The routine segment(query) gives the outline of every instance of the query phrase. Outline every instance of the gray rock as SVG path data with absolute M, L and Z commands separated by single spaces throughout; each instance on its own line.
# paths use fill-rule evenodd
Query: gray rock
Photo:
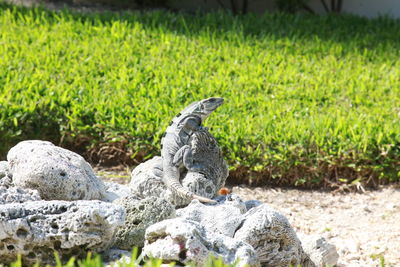
M 162 161 L 161 157 L 157 156 L 139 165 L 132 171 L 131 178 L 129 185 L 132 191 L 133 195 L 140 199 L 143 199 L 150 196 L 165 198 L 166 192 L 166 187 L 162 179 Z
M 303 248 L 305 252 L 309 257 L 314 264 L 319 267 L 332 266 L 336 265 L 338 261 L 339 257 L 336 248 L 333 244 L 327 242 L 324 237 L 314 236 L 308 236 L 302 235 L 304 236 L 300 236 Z
M 209 231 L 225 235 L 233 238 L 235 232 L 242 223 L 244 219 L 243 214 L 247 211 L 244 203 L 237 195 L 228 195 L 226 198 L 216 205 L 205 205 L 194 199 L 187 207 L 177 210 L 177 216 L 186 219 L 198 222 Z
M 37 190 L 23 189 L 16 187 L 0 187 L 0 204 L 15 203 L 23 203 L 29 201 L 37 201 L 41 200 L 41 199 Z
M 107 202 L 112 202 L 120 198 L 130 196 L 132 195 L 132 191 L 131 188 L 126 185 L 121 184 L 113 182 L 104 182 L 106 193 L 105 197 L 101 200 Z
M 67 259 L 72 256 L 80 257 L 85 255 L 88 250 L 98 252 L 107 249 L 113 242 L 115 233 L 118 227 L 123 224 L 124 218 L 124 209 L 116 205 L 99 201 L 75 201 L 71 202 L 63 201 L 32 201 L 21 204 L 17 203 L 0 205 L 0 262 L 5 263 L 9 263 L 15 260 L 19 253 L 22 257 L 24 264 L 31 265 L 37 262 L 54 264 L 54 252 L 57 251 L 62 259 Z
M 210 255 L 216 257 L 221 257 L 225 263 L 231 264 L 240 259 L 238 266 L 244 266 L 247 264 L 250 266 L 260 266 L 254 249 L 248 244 L 218 233 L 211 232 L 197 222 L 180 218 L 176 218 L 162 221 L 147 228 L 145 238 L 146 238 L 145 245 L 143 249 L 143 253 L 148 256 L 159 258 L 169 261 L 178 261 L 185 264 L 191 263 L 197 266 L 203 266 Z
M 105 188 L 103 183 L 95 175 L 91 167 L 80 155 L 65 149 L 56 146 L 49 142 L 43 141 L 34 140 L 20 142 L 9 151 L 7 157 L 14 184 L 19 187 L 38 190 L 42 199 L 49 200 L 75 200 L 102 199 L 105 195 Z
M 8 162 L 6 161 L 0 161 L 0 179 L 3 179 L 8 174 L 9 170 Z
M 13 186 L 12 177 L 12 176 L 9 169 L 9 165 L 7 161 L 0 161 L 0 185 L 1 187 L 5 187 L 7 188 Z
M 276 211 L 257 201 L 248 201 L 244 202 L 236 195 L 229 195 L 217 198 L 219 203 L 213 205 L 205 205 L 194 199 L 187 207 L 177 210 L 177 217 L 187 220 L 196 222 L 202 225 L 206 231 L 215 234 L 222 234 L 228 237 L 232 237 L 236 240 L 250 244 L 256 250 L 260 263 L 264 266 L 284 266 L 302 264 L 305 266 L 313 266 L 313 264 L 303 250 L 301 243 L 293 229 L 285 217 Z
M 310 266 L 309 260 L 307 256 L 304 252 L 301 243 L 292 227 L 284 216 L 271 208 L 267 204 L 263 204 L 249 210 L 245 215 L 243 224 L 236 232 L 234 236 L 236 240 L 245 242 L 251 245 L 256 251 L 261 264 L 264 266 L 287 266 L 289 265 L 296 266 L 300 264 L 303 266 Z
M 143 247 L 144 243 L 144 237 L 146 228 L 155 223 L 166 219 L 175 217 L 175 210 L 173 205 L 166 200 L 160 198 L 152 197 L 140 200 L 135 198 L 134 196 L 129 196 L 117 199 L 114 203 L 123 206 L 126 211 L 126 219 L 124 225 L 121 226 L 116 234 L 116 238 L 115 247 L 122 249 L 131 250 L 134 246 Z

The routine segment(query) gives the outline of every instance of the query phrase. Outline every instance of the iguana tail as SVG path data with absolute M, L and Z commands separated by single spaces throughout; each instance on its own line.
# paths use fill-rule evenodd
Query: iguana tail
M 192 199 L 196 199 L 200 201 L 200 202 L 209 203 L 216 203 L 216 201 L 208 198 L 197 195 L 183 187 L 178 181 L 172 180 L 174 181 L 170 181 L 167 186 L 168 188 L 173 190 L 176 194 L 183 198 Z

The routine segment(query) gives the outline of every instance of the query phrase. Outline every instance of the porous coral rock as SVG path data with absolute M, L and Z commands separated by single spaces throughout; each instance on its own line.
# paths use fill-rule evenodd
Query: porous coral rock
M 13 203 L 23 203 L 29 201 L 37 201 L 41 200 L 39 193 L 35 190 L 27 189 L 23 189 L 16 187 L 1 187 L 0 185 L 0 204 Z
M 177 210 L 177 216 L 179 217 L 198 222 L 202 225 L 209 231 L 219 233 L 233 238 L 235 232 L 241 224 L 244 219 L 243 215 L 247 210 L 244 202 L 236 195 L 228 195 L 228 196 L 220 198 L 219 203 L 212 205 L 206 205 L 201 203 L 197 200 L 193 200 L 187 207 Z
M 263 204 L 249 210 L 244 216 L 244 221 L 240 228 L 235 232 L 234 239 L 245 242 L 251 245 L 256 251 L 262 266 L 272 266 L 277 267 L 282 266 L 296 266 L 300 264 L 303 266 L 313 266 L 308 257 L 304 252 L 300 242 L 294 230 L 289 223 L 286 217 L 265 204 Z
M 162 179 L 162 157 L 157 156 L 145 162 L 140 164 L 132 171 L 131 178 L 129 185 L 132 191 L 133 195 L 140 199 L 153 196 L 156 197 L 165 198 L 166 188 Z
M 145 240 L 145 245 L 143 249 L 144 254 L 148 256 L 164 259 L 166 261 L 178 261 L 185 264 L 193 263 L 197 266 L 203 266 L 206 262 L 209 256 L 221 257 L 225 263 L 231 264 L 239 260 L 238 266 L 260 266 L 254 249 L 248 244 L 218 233 L 208 231 L 207 229 L 197 222 L 181 218 L 176 218 L 162 221 L 151 226 L 146 230 Z
M 12 176 L 9 169 L 9 165 L 7 161 L 0 161 L 0 185 L 1 187 L 5 187 L 7 188 L 13 186 L 12 180 Z
M 8 174 L 9 170 L 8 162 L 6 161 L 0 161 L 0 179 L 4 178 L 7 174 Z
M 119 206 L 99 201 L 75 201 L 71 202 L 63 201 L 31 201 L 24 203 L 15 203 L 0 205 L 0 263 L 9 263 L 15 260 L 19 253 L 22 257 L 24 264 L 31 265 L 37 262 L 54 264 L 54 252 L 57 251 L 62 259 L 67 259 L 72 256 L 83 256 L 89 251 L 99 252 L 106 249 L 113 244 L 114 236 L 117 229 L 124 222 L 124 209 Z
M 302 243 L 303 248 L 305 252 L 310 258 L 318 267 L 333 266 L 338 263 L 339 255 L 337 252 L 336 247 L 332 244 L 327 242 L 325 238 L 319 236 L 299 235 L 299 237 Z
M 126 197 L 132 195 L 132 191 L 130 187 L 126 185 L 113 182 L 104 182 L 106 193 L 105 197 L 101 201 L 112 202 L 120 198 Z
M 9 165 L 9 169 L 12 175 L 14 184 L 19 187 L 38 190 L 42 199 L 49 200 L 77 200 L 100 199 L 105 196 L 105 188 L 103 182 L 96 177 L 91 166 L 78 154 L 54 145 L 46 141 L 31 140 L 29 141 L 22 141 L 12 148 L 8 153 L 7 158 Z
M 131 250 L 134 246 L 141 247 L 144 245 L 144 237 L 146 228 L 155 223 L 166 219 L 175 217 L 175 210 L 173 205 L 165 199 L 154 197 L 149 197 L 145 199 L 136 199 L 135 196 L 128 196 L 117 199 L 114 203 L 120 205 L 126 209 L 126 218 L 125 223 L 117 230 L 115 246 L 121 249 Z
M 296 234 L 285 217 L 281 214 L 258 201 L 248 201 L 244 202 L 235 194 L 217 197 L 218 203 L 213 205 L 203 204 L 194 199 L 187 207 L 177 210 L 177 216 L 183 219 L 200 223 L 207 231 L 216 234 L 222 234 L 240 241 L 250 244 L 256 251 L 262 266 L 284 266 L 302 264 L 305 266 L 312 266 L 314 265 L 309 258 L 304 252 L 300 242 Z

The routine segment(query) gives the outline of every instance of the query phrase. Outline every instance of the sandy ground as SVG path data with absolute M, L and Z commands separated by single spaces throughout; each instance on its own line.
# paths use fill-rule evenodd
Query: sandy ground
M 362 193 L 355 193 L 335 194 L 331 192 L 305 191 L 290 189 L 266 188 L 252 188 L 244 186 L 236 186 L 231 190 L 246 200 L 255 199 L 262 201 L 284 214 L 298 233 L 317 235 L 322 236 L 335 245 L 340 256 L 339 261 L 339 266 L 379 266 L 384 258 L 385 266 L 400 266 L 400 189 L 393 187 L 385 187 L 379 190 Z

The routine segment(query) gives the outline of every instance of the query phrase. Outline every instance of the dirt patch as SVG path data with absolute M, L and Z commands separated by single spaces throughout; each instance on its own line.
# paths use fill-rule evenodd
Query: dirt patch
M 270 188 L 239 186 L 234 186 L 231 191 L 246 200 L 255 199 L 265 202 L 285 215 L 298 233 L 318 235 L 324 237 L 336 246 L 340 257 L 338 266 L 380 266 L 383 256 L 386 266 L 400 266 L 400 189 L 393 186 L 382 187 L 378 190 L 356 193 L 336 194 L 332 192 L 312 191 L 306 191 L 291 189 Z

